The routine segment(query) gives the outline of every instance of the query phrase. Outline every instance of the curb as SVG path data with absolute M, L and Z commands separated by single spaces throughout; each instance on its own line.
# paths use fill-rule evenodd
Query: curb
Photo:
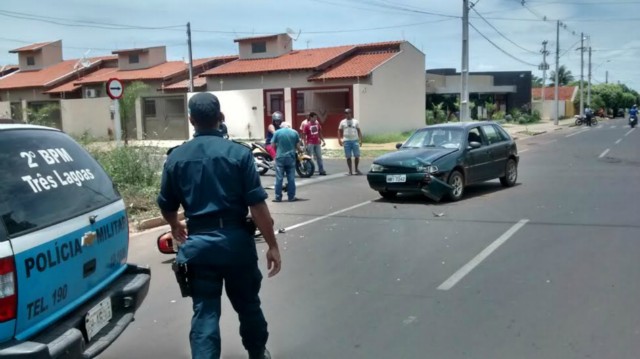
M 135 228 L 138 232 L 159 227 L 168 224 L 161 215 L 160 216 L 140 221 L 136 223 Z M 178 216 L 179 220 L 184 220 L 184 212 L 179 212 Z

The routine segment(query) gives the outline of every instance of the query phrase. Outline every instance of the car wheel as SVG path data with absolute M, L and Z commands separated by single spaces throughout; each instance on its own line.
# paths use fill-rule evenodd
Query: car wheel
M 464 179 L 463 175 L 459 171 L 455 170 L 450 175 L 447 183 L 453 187 L 448 197 L 453 201 L 457 201 L 461 199 L 464 193 Z
M 397 192 L 395 191 L 379 191 L 379 193 L 383 198 L 388 199 L 393 199 L 397 196 Z
M 500 177 L 500 181 L 503 186 L 507 187 L 511 187 L 516 184 L 518 173 L 516 160 L 510 158 L 507 162 L 505 172 L 505 176 Z

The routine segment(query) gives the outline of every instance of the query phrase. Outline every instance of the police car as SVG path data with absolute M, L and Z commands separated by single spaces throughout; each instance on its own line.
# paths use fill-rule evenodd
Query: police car
M 134 314 L 147 295 L 150 281 L 150 272 L 148 268 L 127 264 L 129 234 L 124 202 L 108 176 L 97 162 L 74 140 L 60 131 L 46 127 L 12 124 L 0 124 L 0 358 L 93 358 L 112 343 L 133 320 Z

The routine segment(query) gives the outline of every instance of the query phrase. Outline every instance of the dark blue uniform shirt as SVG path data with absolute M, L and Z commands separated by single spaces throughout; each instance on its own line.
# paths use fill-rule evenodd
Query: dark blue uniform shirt
M 165 162 L 158 202 L 159 207 L 164 211 L 170 212 L 177 211 L 182 204 L 190 233 L 187 242 L 181 246 L 177 257 L 180 262 L 204 264 L 229 264 L 257 257 L 253 236 L 241 226 L 237 225 L 248 215 L 248 207 L 263 202 L 267 197 L 255 167 L 253 156 L 248 148 L 223 138 L 218 130 L 196 132 L 193 139 L 174 149 Z M 200 223 L 211 220 L 211 228 L 198 227 L 198 231 L 193 231 L 189 223 L 196 222 Z M 219 228 L 219 217 L 230 224 Z

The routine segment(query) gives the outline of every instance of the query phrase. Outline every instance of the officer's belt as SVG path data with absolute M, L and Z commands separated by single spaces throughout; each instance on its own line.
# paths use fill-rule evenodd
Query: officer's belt
M 244 218 L 225 218 L 217 216 L 196 216 L 188 219 L 187 224 L 188 233 L 192 234 L 201 232 L 205 232 L 227 228 L 240 228 L 244 226 L 246 221 Z

